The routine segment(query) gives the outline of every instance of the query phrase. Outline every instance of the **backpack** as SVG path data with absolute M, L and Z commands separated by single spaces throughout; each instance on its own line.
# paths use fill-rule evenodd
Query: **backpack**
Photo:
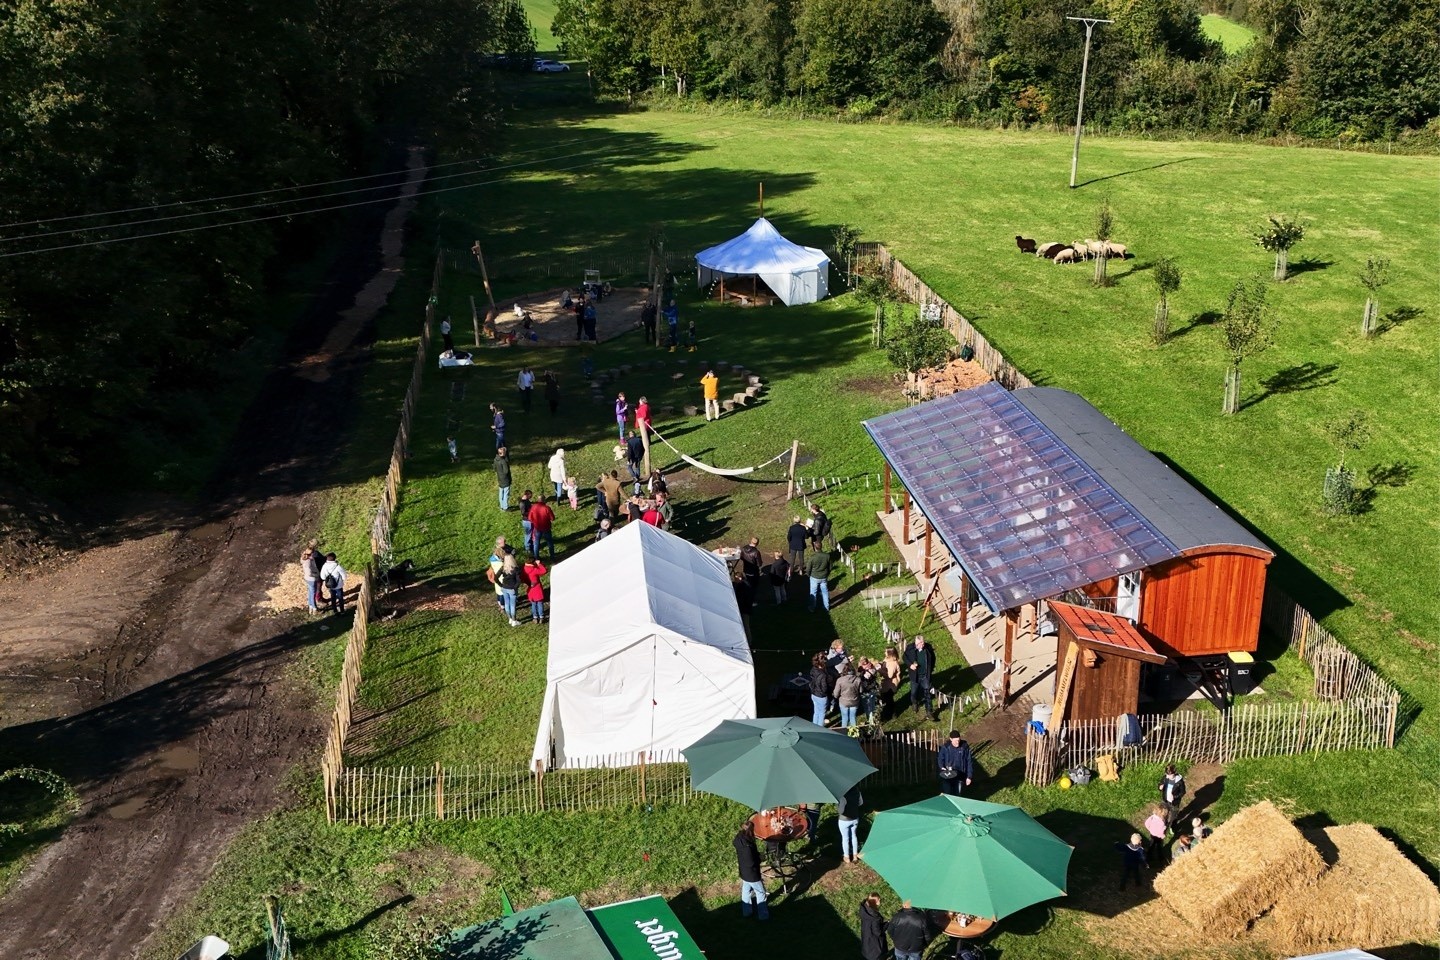
M 324 586 L 328 589 L 333 590 L 338 587 L 338 578 L 333 574 L 331 574 L 324 577 Z

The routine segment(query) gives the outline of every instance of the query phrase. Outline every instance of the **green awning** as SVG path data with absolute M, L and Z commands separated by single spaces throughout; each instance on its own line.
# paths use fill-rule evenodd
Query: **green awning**
M 698 945 L 680 923 L 664 898 L 657 895 L 595 908 L 589 911 L 590 918 L 616 960 L 702 960 L 703 955 Z
M 453 932 L 442 953 L 445 960 L 642 960 L 703 960 L 703 953 L 661 896 L 653 896 L 585 910 L 573 896 L 534 907 L 492 921 Z

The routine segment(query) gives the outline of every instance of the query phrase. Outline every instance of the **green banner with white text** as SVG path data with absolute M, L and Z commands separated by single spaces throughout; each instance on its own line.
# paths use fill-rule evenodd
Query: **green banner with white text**
M 664 898 L 660 896 L 652 896 L 587 910 L 589 917 L 617 960 L 703 960 L 703 954 L 698 945 L 680 923 Z

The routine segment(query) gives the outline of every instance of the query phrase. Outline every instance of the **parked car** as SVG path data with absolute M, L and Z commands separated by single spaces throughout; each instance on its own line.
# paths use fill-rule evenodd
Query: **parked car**
M 533 68 L 534 72 L 549 73 L 568 72 L 570 69 L 569 65 L 565 63 L 546 59 L 537 59 L 534 64 Z

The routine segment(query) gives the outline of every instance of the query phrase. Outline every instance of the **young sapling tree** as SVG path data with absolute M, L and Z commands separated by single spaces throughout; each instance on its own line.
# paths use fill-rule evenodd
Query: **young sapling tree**
M 1109 282 L 1106 272 L 1108 248 L 1108 244 L 1113 234 L 1113 215 L 1108 198 L 1102 198 L 1096 213 L 1095 226 L 1095 238 L 1098 242 L 1095 261 L 1094 285 L 1103 287 L 1108 286 Z
M 1151 275 L 1160 298 L 1156 308 L 1152 337 L 1156 345 L 1162 345 L 1168 338 L 1169 333 L 1168 312 L 1168 297 L 1180 289 L 1182 278 L 1181 271 L 1173 258 L 1163 257 L 1155 262 Z
M 1260 232 L 1254 235 L 1255 243 L 1275 255 L 1275 265 L 1273 279 L 1277 281 L 1283 281 L 1287 278 L 1289 250 L 1304 239 L 1305 227 L 1297 217 L 1278 217 L 1268 217 L 1269 225 Z
M 1366 259 L 1365 267 L 1359 275 L 1360 282 L 1367 292 L 1364 314 L 1362 321 L 1362 336 L 1367 339 L 1374 337 L 1379 329 L 1379 307 L 1378 298 L 1379 292 L 1389 281 L 1390 260 L 1386 258 L 1370 258 Z
M 1326 425 L 1327 436 L 1337 452 L 1336 464 L 1327 468 L 1322 493 L 1322 504 L 1326 513 L 1333 516 L 1357 513 L 1360 502 L 1355 486 L 1355 472 L 1347 467 L 1345 462 L 1347 453 L 1360 450 L 1368 443 L 1371 433 L 1369 418 L 1365 411 L 1356 409 Z
M 1238 412 L 1240 405 L 1240 384 L 1241 368 L 1244 361 L 1263 352 L 1272 344 L 1272 323 L 1266 309 L 1267 286 L 1263 276 L 1257 275 L 1236 284 L 1227 298 L 1226 308 L 1220 322 L 1222 344 L 1229 361 L 1226 371 L 1222 412 L 1227 415 Z

